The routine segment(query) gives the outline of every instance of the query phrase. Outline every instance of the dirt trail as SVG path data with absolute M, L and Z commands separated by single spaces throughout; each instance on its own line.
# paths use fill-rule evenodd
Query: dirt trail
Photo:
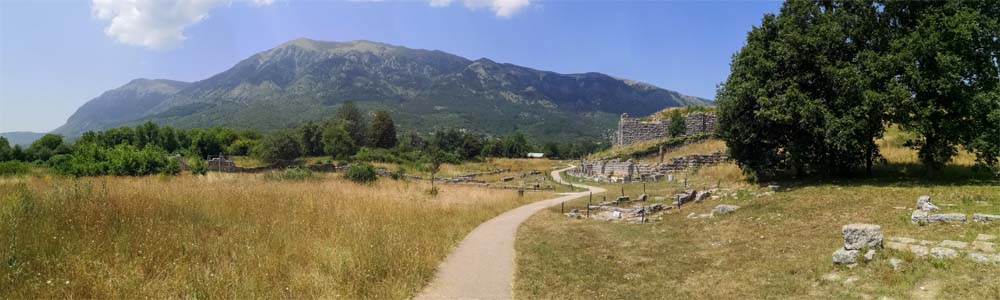
M 548 207 L 585 196 L 590 192 L 596 193 L 605 192 L 603 188 L 580 185 L 590 191 L 570 194 L 556 198 L 539 201 L 513 209 L 485 222 L 474 229 L 444 261 L 439 267 L 433 281 L 414 299 L 511 299 L 514 270 L 514 242 L 517 229 L 521 223 L 537 212 Z M 559 183 L 565 183 L 559 173 L 574 168 L 570 167 L 551 172 L 552 178 Z

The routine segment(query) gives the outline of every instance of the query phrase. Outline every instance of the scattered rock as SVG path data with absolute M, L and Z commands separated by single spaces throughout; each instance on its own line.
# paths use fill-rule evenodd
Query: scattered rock
M 695 196 L 694 202 L 700 202 L 706 199 L 711 196 L 711 192 L 707 191 L 700 191 L 696 193 Z
M 946 223 L 964 223 L 967 221 L 967 217 L 965 214 L 955 213 L 948 213 L 944 214 L 932 214 L 928 216 L 928 223 L 935 223 L 939 222 Z
M 712 215 L 724 215 L 735 211 L 739 209 L 741 207 L 740 206 L 724 204 L 720 204 L 715 207 L 711 212 Z
M 689 214 L 688 213 L 687 218 L 692 219 L 696 217 L 696 213 L 693 212 Z
M 986 252 L 988 253 L 992 253 L 996 251 L 994 247 L 994 243 L 977 240 L 972 242 L 972 249 L 978 251 Z
M 582 217 L 580 214 L 578 209 L 572 209 L 571 211 L 565 214 L 568 217 L 578 219 Z
M 856 250 L 866 247 L 876 249 L 881 249 L 883 242 L 883 235 L 881 230 L 881 226 L 872 224 L 850 224 L 842 226 L 842 231 L 844 242 L 844 249 L 851 250 Z
M 867 262 L 874 260 L 876 253 L 876 251 L 872 249 L 869 249 L 863 256 L 864 261 Z
M 917 209 L 920 210 L 927 212 L 928 211 L 938 210 L 939 209 L 936 205 L 932 204 L 930 200 L 931 200 L 930 196 L 926 195 L 923 195 L 917 198 Z
M 973 215 L 973 221 L 976 222 L 983 223 L 987 223 L 996 221 L 1000 221 L 1000 215 L 993 215 L 977 213 Z
M 628 197 L 630 196 L 619 196 L 615 201 L 620 203 L 624 202 L 628 202 L 630 198 Z
M 654 200 L 657 201 L 663 201 L 667 198 L 662 196 L 661 196 L 658 196 L 654 197 Z
M 853 264 L 857 262 L 857 258 L 859 254 L 859 250 L 849 250 L 841 248 L 834 252 L 832 256 L 832 259 L 835 264 Z
M 990 241 L 997 238 L 995 237 L 997 236 L 986 234 L 978 234 L 976 240 L 979 241 Z
M 967 248 L 968 244 L 969 243 L 958 241 L 948 240 L 944 240 L 938 245 L 942 247 L 946 247 L 955 249 L 959 249 L 959 250 Z
M 995 257 L 983 253 L 975 252 L 969 252 L 966 257 L 968 259 L 974 262 L 982 264 L 988 264 L 986 263 L 996 262 Z
M 769 189 L 772 191 L 778 191 L 780 188 L 780 186 L 776 185 L 769 185 L 768 188 Z
M 919 210 L 914 210 L 911 215 L 911 223 L 916 225 L 917 224 L 924 224 L 928 223 L 928 213 L 925 211 L 921 210 L 917 209 Z
M 928 255 L 929 251 L 927 247 L 918 245 L 910 245 L 909 250 L 917 256 L 920 257 L 924 257 Z
M 890 258 L 889 261 L 890 266 L 894 269 L 893 270 L 897 271 L 901 270 L 903 265 L 903 261 L 901 259 L 895 258 Z
M 953 258 L 958 256 L 958 252 L 954 249 L 939 247 L 935 247 L 929 250 L 932 257 L 943 259 L 948 259 Z
M 640 201 L 646 201 L 648 197 L 648 195 L 646 194 L 641 194 L 638 198 L 637 200 Z

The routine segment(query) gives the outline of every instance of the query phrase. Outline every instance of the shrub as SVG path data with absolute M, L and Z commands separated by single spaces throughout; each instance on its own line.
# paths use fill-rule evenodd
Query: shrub
M 4 176 L 19 175 L 25 174 L 29 172 L 31 168 L 30 164 L 18 161 L 5 161 L 0 163 L 0 176 Z
M 206 161 L 201 159 L 196 158 L 191 162 L 190 166 L 190 170 L 193 175 L 206 175 L 208 170 L 207 162 Z
M 163 166 L 160 171 L 162 174 L 169 175 L 177 175 L 181 172 L 181 168 L 180 164 L 178 160 L 179 158 L 168 158 L 166 165 Z
M 359 183 L 369 183 L 373 182 L 377 179 L 377 175 L 373 166 L 369 164 L 365 163 L 355 163 L 350 166 L 345 174 L 345 178 L 354 182 Z
M 391 163 L 398 164 L 403 163 L 403 160 L 397 156 L 391 151 L 386 149 L 375 149 L 366 147 L 362 147 L 357 153 L 352 156 L 352 160 L 363 162 L 374 162 Z
M 407 171 L 405 167 L 401 166 L 399 166 L 396 171 L 391 173 L 391 177 L 393 180 L 397 180 L 404 179 Z

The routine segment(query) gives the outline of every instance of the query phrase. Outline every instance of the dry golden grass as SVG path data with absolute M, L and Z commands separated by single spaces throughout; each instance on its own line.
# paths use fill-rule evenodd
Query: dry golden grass
M 61 178 L 19 178 L 0 181 L 0 262 L 0 295 L 5 298 L 22 299 L 68 298 L 297 298 L 398 299 L 411 297 L 431 279 L 435 267 L 470 230 L 482 222 L 513 207 L 550 196 L 544 193 L 529 193 L 520 199 L 515 192 L 442 185 L 438 197 L 428 197 L 426 183 L 382 180 L 371 186 L 353 184 L 331 175 L 300 182 L 263 180 L 259 175 L 213 174 L 206 176 L 65 179 Z

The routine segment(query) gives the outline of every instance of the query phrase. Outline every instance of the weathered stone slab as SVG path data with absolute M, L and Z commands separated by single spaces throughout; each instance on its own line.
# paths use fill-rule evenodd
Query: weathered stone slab
M 935 258 L 948 259 L 953 258 L 958 256 L 958 252 L 954 249 L 939 247 L 935 247 L 930 250 L 930 255 Z
M 968 259 L 972 261 L 980 264 L 997 263 L 996 257 L 992 255 L 987 254 L 978 252 L 969 252 L 966 257 Z
M 857 262 L 857 258 L 859 254 L 859 250 L 849 250 L 841 248 L 834 252 L 832 256 L 833 263 L 838 264 L 853 264 Z
M 990 241 L 996 239 L 996 236 L 987 234 L 978 234 L 976 240 L 979 241 Z
M 698 192 L 697 192 L 695 197 L 694 202 L 700 202 L 710 197 L 711 196 L 711 192 L 707 191 L 700 191 Z
M 913 244 L 917 243 L 917 240 L 912 238 L 906 237 L 889 237 L 888 240 L 894 242 L 908 244 Z
M 724 204 L 719 204 L 721 205 L 718 205 L 711 211 L 712 215 L 723 215 L 734 212 L 740 208 L 740 206 Z
M 948 213 L 944 214 L 932 214 L 927 217 L 928 223 L 964 223 L 967 221 L 967 217 L 965 214 L 955 213 Z
M 994 253 L 996 251 L 994 247 L 994 243 L 990 242 L 981 241 L 977 240 L 972 242 L 972 249 L 978 251 L 990 253 Z
M 917 198 L 917 209 L 920 210 L 927 212 L 928 211 L 938 210 L 939 209 L 936 205 L 932 204 L 930 200 L 931 200 L 930 196 L 926 195 L 923 195 Z
M 872 224 L 850 224 L 842 226 L 842 231 L 844 242 L 844 248 L 848 250 L 856 250 L 866 247 L 876 249 L 882 248 L 883 239 L 883 235 L 881 230 L 881 226 Z
M 909 250 L 910 246 L 911 245 L 903 243 L 897 242 L 890 242 L 892 241 L 884 243 L 885 248 L 891 249 L 899 251 L 905 251 Z
M 929 254 L 929 250 L 927 247 L 918 245 L 910 245 L 910 249 L 909 250 L 917 256 L 920 257 L 924 257 L 928 255 Z
M 928 213 L 925 211 L 921 210 L 917 209 L 919 210 L 914 210 L 911 215 L 911 223 L 916 225 L 917 224 L 927 224 L 928 222 Z
M 968 243 L 959 241 L 947 240 L 945 240 L 940 243 L 939 242 L 939 246 L 962 250 L 968 247 Z
M 1000 215 L 996 215 L 984 214 L 977 213 L 973 215 L 973 221 L 975 222 L 984 223 L 995 222 L 1000 221 Z

